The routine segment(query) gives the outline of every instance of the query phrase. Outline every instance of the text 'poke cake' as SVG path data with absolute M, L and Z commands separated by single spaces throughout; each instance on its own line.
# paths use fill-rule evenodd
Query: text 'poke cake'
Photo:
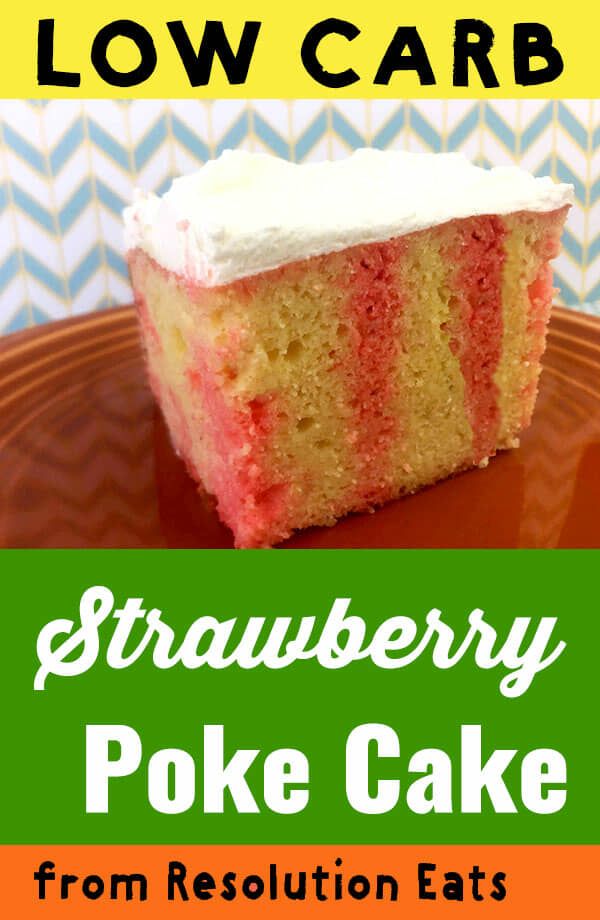
M 457 154 L 417 154 L 360 150 L 343 161 L 296 165 L 267 155 L 228 151 L 192 175 L 175 180 L 165 196 L 141 195 L 125 213 L 128 256 L 147 358 L 150 383 L 166 419 L 175 448 L 198 483 L 216 497 L 219 515 L 233 532 L 237 547 L 270 547 L 301 527 L 332 524 L 342 515 L 371 508 L 467 468 L 483 464 L 499 449 L 513 447 L 532 415 L 553 292 L 550 259 L 555 257 L 573 189 L 515 168 L 480 169 Z

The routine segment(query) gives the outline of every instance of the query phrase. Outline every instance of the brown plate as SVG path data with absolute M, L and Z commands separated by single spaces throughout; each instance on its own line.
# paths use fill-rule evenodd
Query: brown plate
M 58 323 L 5 337 L 0 343 L 0 545 L 7 547 L 231 547 L 231 535 L 215 515 L 212 500 L 198 491 L 170 446 L 168 435 L 147 387 L 133 310 L 127 307 Z M 532 426 L 523 436 L 521 449 L 496 456 L 487 469 L 468 472 L 369 514 L 349 516 L 332 528 L 315 528 L 298 534 L 283 545 L 300 548 L 451 547 L 600 547 L 600 321 L 556 307 L 552 318 L 539 399 Z

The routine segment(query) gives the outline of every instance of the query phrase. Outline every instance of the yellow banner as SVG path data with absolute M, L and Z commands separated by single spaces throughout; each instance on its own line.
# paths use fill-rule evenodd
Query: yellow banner
M 393 4 L 386 0 L 331 2 L 308 0 L 295 4 L 259 0 L 243 4 L 235 0 L 201 3 L 182 0 L 175 4 L 153 4 L 145 0 L 110 0 L 90 7 L 65 0 L 48 3 L 7 4 L 0 39 L 0 67 L 3 97 L 50 98 L 216 97 L 293 98 L 554 98 L 599 96 L 600 81 L 596 47 L 600 26 L 600 5 L 581 0 L 566 4 L 551 0 L 489 0 L 473 3 L 430 0 L 421 4 Z

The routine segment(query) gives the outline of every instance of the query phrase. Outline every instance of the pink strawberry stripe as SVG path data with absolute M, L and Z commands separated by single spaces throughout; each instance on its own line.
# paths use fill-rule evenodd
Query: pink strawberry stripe
M 359 483 L 356 496 L 349 504 L 366 505 L 384 499 L 391 480 L 390 452 L 398 433 L 399 420 L 393 402 L 402 308 L 402 299 L 396 269 L 407 246 L 403 238 L 357 247 L 349 252 L 350 273 L 348 283 L 349 294 L 344 319 L 349 325 L 352 347 L 341 370 L 348 381 L 348 397 L 354 411 L 348 438 L 359 467 Z
M 450 347 L 459 359 L 465 386 L 465 410 L 473 432 L 473 461 L 477 463 L 494 453 L 500 420 L 497 388 L 494 377 L 501 356 L 503 328 L 502 305 L 502 273 L 505 256 L 504 243 L 506 232 L 502 219 L 497 216 L 482 216 L 456 222 L 452 245 L 446 254 L 449 264 L 456 266 L 453 277 L 451 336 Z
M 219 510 L 226 523 L 235 527 L 241 545 L 261 545 L 276 528 L 286 504 L 287 487 L 273 482 L 268 453 L 273 433 L 280 422 L 276 397 L 271 394 L 245 402 L 226 399 L 220 377 L 210 366 L 209 357 L 202 348 L 196 348 L 192 365 L 188 371 L 189 384 L 202 406 L 205 419 L 205 428 L 213 448 L 212 464 L 207 477 L 218 499 Z

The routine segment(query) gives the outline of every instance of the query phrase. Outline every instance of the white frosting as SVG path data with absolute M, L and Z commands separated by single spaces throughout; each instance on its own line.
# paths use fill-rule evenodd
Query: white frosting
M 476 167 L 460 154 L 418 154 L 362 148 L 343 160 L 297 165 L 269 155 L 228 150 L 195 173 L 175 180 L 163 197 L 138 193 L 134 204 L 124 211 L 127 249 L 141 247 L 162 266 L 210 287 L 223 284 L 298 260 L 363 243 L 381 241 L 446 222 L 451 219 L 486 214 L 507 214 L 522 210 L 546 212 L 572 202 L 573 186 L 555 183 L 550 177 L 538 178 L 516 167 L 499 167 L 489 170 Z

